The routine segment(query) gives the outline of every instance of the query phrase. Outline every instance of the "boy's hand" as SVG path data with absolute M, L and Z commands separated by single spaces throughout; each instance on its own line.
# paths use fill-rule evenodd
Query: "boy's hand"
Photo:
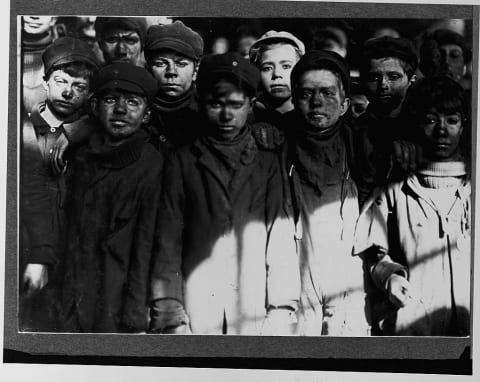
M 50 151 L 50 158 L 49 156 L 51 166 L 55 174 L 61 174 L 64 170 L 66 162 L 65 163 L 64 156 L 65 152 L 69 145 L 69 142 L 64 132 L 62 132 L 58 137 L 51 150 Z
M 400 275 L 396 274 L 392 274 L 389 278 L 387 282 L 387 291 L 389 299 L 396 307 L 402 308 L 406 305 L 411 297 L 409 289 L 410 285 L 407 279 Z
M 35 293 L 41 290 L 48 282 L 48 269 L 46 265 L 42 264 L 28 264 L 26 267 L 23 278 L 23 281 L 25 289 L 25 293 L 27 297 L 31 296 Z

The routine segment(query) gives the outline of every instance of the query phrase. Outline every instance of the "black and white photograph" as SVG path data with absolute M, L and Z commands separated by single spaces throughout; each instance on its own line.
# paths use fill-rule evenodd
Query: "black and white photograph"
M 46 7 L 44 12 L 12 11 L 11 27 L 9 107 L 4 357 L 5 362 L 43 362 L 84 363 L 197 367 L 204 359 L 210 367 L 223 367 L 217 357 L 224 357 L 227 367 L 254 367 L 321 370 L 418 372 L 471 375 L 474 326 L 474 258 L 476 142 L 477 136 L 479 8 L 471 5 L 379 4 L 266 1 L 248 5 L 191 8 L 159 4 L 127 9 Z M 399 370 L 404 360 L 416 361 Z

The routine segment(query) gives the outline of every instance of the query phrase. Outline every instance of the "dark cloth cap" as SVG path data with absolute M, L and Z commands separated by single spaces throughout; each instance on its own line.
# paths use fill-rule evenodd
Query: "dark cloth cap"
M 151 74 L 145 69 L 127 62 L 116 62 L 102 67 L 93 81 L 92 88 L 93 92 L 97 94 L 108 89 L 117 89 L 141 95 L 151 99 L 157 94 L 157 82 Z
M 414 73 L 418 66 L 418 59 L 414 45 L 409 39 L 403 38 L 396 38 L 388 36 L 381 36 L 383 37 L 369 39 L 364 44 L 363 52 L 364 62 L 364 67 L 370 64 L 367 60 L 387 57 L 391 57 L 400 59 L 411 66 Z
M 260 73 L 258 69 L 246 59 L 236 52 L 229 52 L 222 54 L 214 54 L 205 56 L 200 63 L 196 82 L 198 91 L 202 93 L 205 88 L 211 81 L 214 76 L 222 74 L 226 74 L 244 82 L 254 92 L 256 92 L 260 79 Z
M 78 39 L 70 37 L 62 37 L 57 39 L 46 49 L 42 55 L 42 59 L 44 66 L 44 72 L 48 73 L 53 67 L 74 62 L 83 62 L 90 65 L 95 68 L 99 67 L 98 61 L 93 51 L 87 43 Z
M 148 57 L 153 51 L 161 49 L 170 49 L 194 60 L 198 60 L 203 54 L 204 43 L 202 37 L 196 32 L 180 21 L 175 21 L 174 23 L 167 25 L 153 25 L 148 30 L 145 48 L 145 55 Z
M 142 46 L 144 46 L 145 42 L 147 26 L 145 18 L 141 17 L 97 17 L 94 26 L 97 39 L 102 39 L 104 35 L 113 29 L 118 28 L 126 30 L 131 30 L 137 32 L 141 40 Z
M 311 50 L 306 53 L 295 65 L 291 73 L 291 77 L 292 89 L 296 86 L 302 75 L 306 72 L 312 70 L 318 70 L 323 69 L 331 71 L 338 74 L 341 78 L 346 97 L 350 95 L 351 80 L 350 79 L 350 71 L 347 63 L 345 59 L 335 52 L 324 50 Z

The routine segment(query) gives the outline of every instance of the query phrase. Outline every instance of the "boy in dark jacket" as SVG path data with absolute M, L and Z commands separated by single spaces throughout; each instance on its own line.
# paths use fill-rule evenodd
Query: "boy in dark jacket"
M 149 121 L 150 111 L 148 102 L 155 94 L 157 89 L 156 82 L 146 70 L 128 63 L 118 62 L 102 68 L 94 82 L 92 106 L 97 124 L 87 146 L 79 150 L 73 169 L 72 195 L 69 207 L 69 231 L 66 255 L 66 266 L 63 292 L 64 330 L 71 332 L 142 332 L 147 330 L 147 288 L 161 182 L 163 158 L 147 141 L 147 134 L 141 127 Z
M 161 204 L 160 249 L 156 254 L 152 274 L 152 330 L 160 333 L 187 332 L 202 334 L 291 334 L 300 289 L 298 265 L 293 237 L 293 225 L 283 211 L 282 180 L 278 158 L 272 153 L 259 151 L 247 121 L 259 79 L 258 70 L 236 52 L 205 57 L 200 66 L 197 82 L 207 134 L 177 152 L 166 167 L 164 191 Z
M 64 167 L 59 173 L 55 173 L 50 165 L 50 159 L 55 142 L 59 135 L 82 115 L 84 107 L 90 93 L 90 81 L 97 68 L 97 60 L 87 44 L 77 39 L 66 37 L 58 38 L 43 54 L 42 58 L 45 70 L 44 84 L 46 99 L 35 105 L 32 112 L 24 116 L 22 134 L 21 167 L 21 207 L 20 224 L 22 236 L 20 254 L 20 270 L 22 286 L 20 314 L 20 330 L 39 331 L 52 331 L 57 329 L 56 316 L 56 294 L 61 262 L 60 249 L 64 233 L 65 213 L 64 209 L 65 191 Z

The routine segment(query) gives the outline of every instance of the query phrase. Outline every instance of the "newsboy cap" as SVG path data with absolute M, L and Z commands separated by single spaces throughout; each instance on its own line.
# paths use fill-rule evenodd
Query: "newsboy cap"
M 350 89 L 351 85 L 350 72 L 347 62 L 343 57 L 333 51 L 321 50 L 312 50 L 305 53 L 292 69 L 291 76 L 292 89 L 297 85 L 302 75 L 306 72 L 312 70 L 320 70 L 322 69 L 331 71 L 338 74 L 340 77 L 342 82 L 346 97 L 350 96 Z
M 170 49 L 194 60 L 198 60 L 203 54 L 204 43 L 202 37 L 197 33 L 180 21 L 176 21 L 168 25 L 153 25 L 148 30 L 145 48 L 145 55 L 148 57 L 153 51 L 161 49 Z
M 262 45 L 275 43 L 278 42 L 285 42 L 297 48 L 301 57 L 305 52 L 305 48 L 304 43 L 292 34 L 288 32 L 284 31 L 280 31 L 270 30 L 261 36 L 251 47 L 249 53 L 250 61 L 254 63 L 257 58 L 258 53 Z
M 388 57 L 397 58 L 412 66 L 413 72 L 418 68 L 418 58 L 412 42 L 408 39 L 400 37 L 396 38 L 388 36 L 381 36 L 383 37 L 369 39 L 364 43 L 363 52 L 363 67 L 369 66 L 369 60 Z
M 42 59 L 44 66 L 44 73 L 49 73 L 54 67 L 74 62 L 83 62 L 90 65 L 95 68 L 99 67 L 98 60 L 90 47 L 85 41 L 70 37 L 61 37 L 56 40 L 46 49 L 42 55 Z
M 127 62 L 116 62 L 102 67 L 94 79 L 92 85 L 92 89 L 95 94 L 97 94 L 110 89 L 116 89 L 141 95 L 151 99 L 157 94 L 157 82 L 151 74 L 145 69 Z
M 94 24 L 94 28 L 96 33 L 97 40 L 101 40 L 105 34 L 112 30 L 117 28 L 127 30 L 131 30 L 137 32 L 140 38 L 142 46 L 145 46 L 145 41 L 147 26 L 145 18 L 141 17 L 97 17 Z
M 221 75 L 228 75 L 236 79 L 244 82 L 254 94 L 256 92 L 260 79 L 260 73 L 258 69 L 246 59 L 241 56 L 238 52 L 228 52 L 223 54 L 214 54 L 206 56 L 201 61 L 198 72 L 196 82 L 197 88 L 201 94 L 210 82 L 214 76 Z

